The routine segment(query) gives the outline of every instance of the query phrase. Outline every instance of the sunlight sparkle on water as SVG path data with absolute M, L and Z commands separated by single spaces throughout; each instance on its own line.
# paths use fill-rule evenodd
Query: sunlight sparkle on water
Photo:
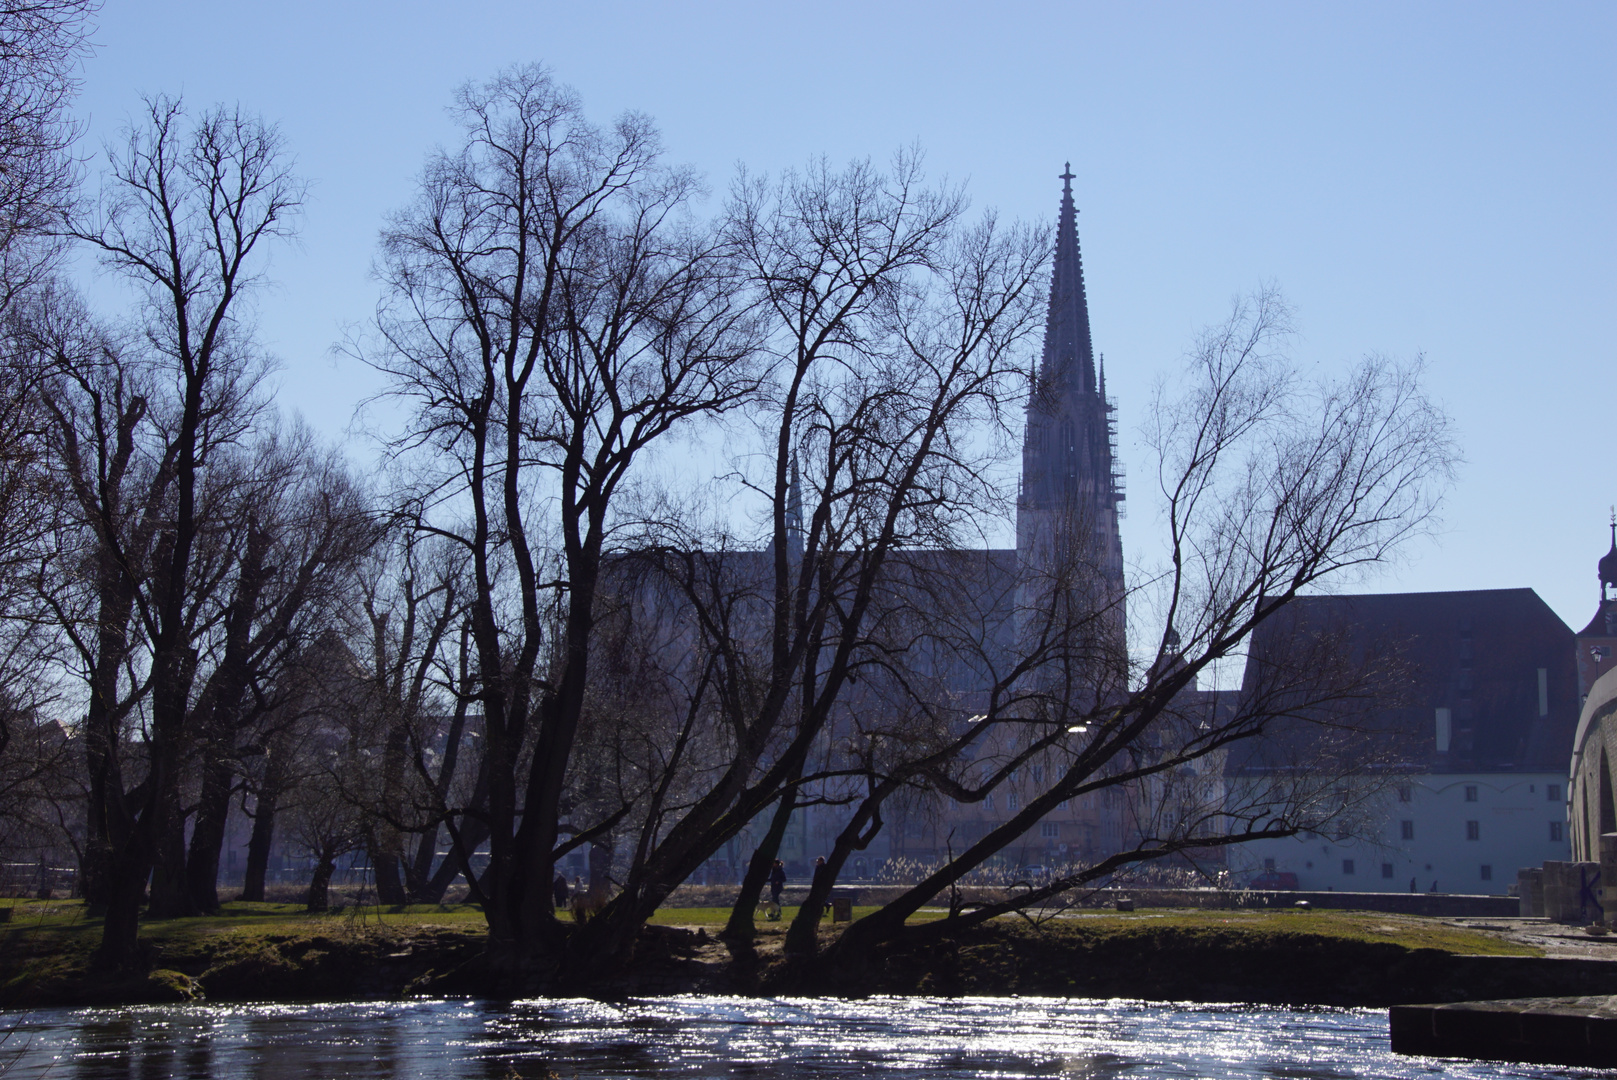
M 158 1076 L 284 1080 L 305 1076 L 505 1080 L 551 1076 L 588 1078 L 665 1077 L 831 1078 L 894 1075 L 917 1078 L 1060 1077 L 1093 1080 L 1132 1077 L 1335 1079 L 1356 1078 L 1545 1078 L 1601 1075 L 1582 1070 L 1398 1057 L 1388 1051 L 1385 1013 L 1379 1010 L 1306 1009 L 1041 998 L 761 999 L 689 996 L 626 1001 L 533 1000 L 504 1004 L 456 1000 L 290 1005 L 206 1005 L 34 1011 L 0 1016 L 11 1036 L 0 1048 L 0 1071 L 6 1078 L 104 1080 Z

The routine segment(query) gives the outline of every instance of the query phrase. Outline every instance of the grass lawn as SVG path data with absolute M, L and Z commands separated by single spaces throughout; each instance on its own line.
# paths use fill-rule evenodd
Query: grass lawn
M 1275 910 L 1255 911 L 1205 910 L 1141 911 L 1129 914 L 1110 912 L 1081 913 L 1058 919 L 1061 923 L 1099 934 L 1139 932 L 1171 928 L 1195 931 L 1243 931 L 1257 934 L 1290 933 L 1398 945 L 1411 949 L 1428 948 L 1459 954 L 1543 956 L 1542 949 L 1510 941 L 1494 933 L 1452 926 L 1437 918 L 1344 910 Z

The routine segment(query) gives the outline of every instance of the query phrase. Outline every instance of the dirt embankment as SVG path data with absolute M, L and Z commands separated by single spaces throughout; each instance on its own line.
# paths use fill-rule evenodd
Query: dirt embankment
M 482 931 L 474 925 L 328 925 L 285 930 L 175 933 L 154 941 L 150 976 L 113 978 L 91 972 L 84 938 L 6 933 L 0 939 L 0 1008 L 188 1000 L 234 1001 L 387 999 L 414 994 L 503 997 L 585 992 L 617 997 L 680 993 L 807 994 L 1040 995 L 1371 1006 L 1539 995 L 1617 993 L 1617 963 L 1503 955 L 1476 955 L 1302 931 L 1165 924 L 1085 925 L 1081 920 L 1032 926 L 1002 920 L 923 947 L 878 949 L 851 968 L 786 960 L 779 929 L 763 932 L 751 948 L 732 947 L 703 929 L 663 926 L 646 927 L 631 970 L 586 986 L 550 986 L 532 978 L 515 982 L 490 964 Z
M 1551 960 L 1530 956 L 1458 954 L 1442 950 L 1300 932 L 1149 926 L 1097 931 L 1077 926 L 1028 927 L 999 922 L 922 949 L 881 950 L 859 971 L 808 974 L 803 988 L 833 992 L 957 995 L 1039 995 L 1364 1006 L 1472 1000 L 1529 995 L 1617 993 L 1617 963 L 1591 960 Z
M 415 983 L 468 962 L 484 952 L 484 934 L 461 928 L 351 928 L 338 925 L 328 931 L 254 934 L 226 933 L 169 937 L 148 947 L 149 975 L 113 975 L 92 970 L 89 951 L 69 942 L 54 951 L 47 940 L 32 944 L 8 940 L 8 955 L 0 956 L 0 1008 L 202 1000 L 246 1001 L 383 999 L 401 996 Z

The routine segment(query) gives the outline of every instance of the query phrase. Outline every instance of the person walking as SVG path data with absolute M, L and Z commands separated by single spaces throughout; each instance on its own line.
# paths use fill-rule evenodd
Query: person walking
M 769 875 L 770 901 L 767 917 L 773 922 L 780 918 L 782 894 L 786 883 L 786 873 L 783 861 L 778 859 L 774 861 Z
M 570 892 L 569 886 L 564 874 L 558 872 L 553 882 L 553 905 L 556 911 L 562 911 L 567 909 Z

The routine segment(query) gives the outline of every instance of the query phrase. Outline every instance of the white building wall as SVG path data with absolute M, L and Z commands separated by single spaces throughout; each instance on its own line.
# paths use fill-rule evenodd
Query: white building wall
M 1300 890 L 1382 892 L 1415 890 L 1475 894 L 1505 894 L 1515 883 L 1518 869 L 1570 858 L 1566 810 L 1567 777 L 1557 773 L 1523 774 L 1427 774 L 1413 778 L 1388 797 L 1377 841 L 1341 841 L 1317 834 L 1237 845 L 1230 850 L 1229 865 L 1238 886 L 1269 869 L 1296 874 Z

